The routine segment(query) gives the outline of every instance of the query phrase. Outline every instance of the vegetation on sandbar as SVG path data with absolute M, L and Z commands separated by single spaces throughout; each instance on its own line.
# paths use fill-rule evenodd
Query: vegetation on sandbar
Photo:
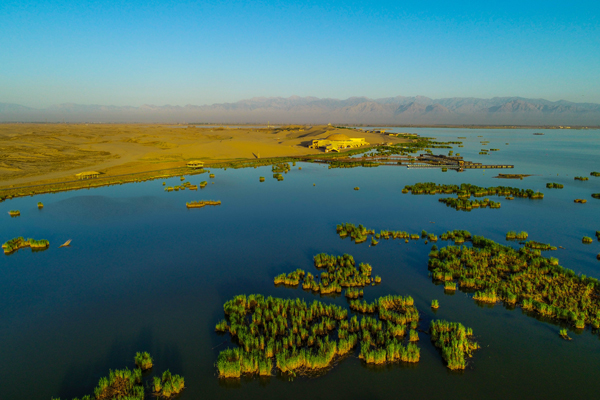
M 473 247 L 461 246 L 450 246 L 430 252 L 429 268 L 434 281 L 457 282 L 460 288 L 467 291 L 478 291 L 474 297 L 478 301 L 493 302 L 502 301 L 512 304 L 520 303 L 524 310 L 536 312 L 545 316 L 565 320 L 579 328 L 583 328 L 587 323 L 596 329 L 600 327 L 600 283 L 597 279 L 575 274 L 572 270 L 561 267 L 556 258 L 547 258 L 542 256 L 540 251 L 527 246 L 516 250 L 480 236 L 473 236 Z
M 9 254 L 17 251 L 22 248 L 29 247 L 33 250 L 45 249 L 49 247 L 49 241 L 44 239 L 40 240 L 36 240 L 30 238 L 26 240 L 22 237 L 16 237 L 4 243 L 2 246 L 5 254 Z
M 467 358 L 472 356 L 473 351 L 480 348 L 477 342 L 472 340 L 472 328 L 465 328 L 463 324 L 441 320 L 433 320 L 430 325 L 431 339 L 435 346 L 441 349 L 443 359 L 445 360 L 449 369 L 454 370 L 464 370 L 466 366 L 466 362 Z
M 217 201 L 208 200 L 204 201 L 196 201 L 186 202 L 187 209 L 188 208 L 201 208 L 205 206 L 212 206 L 221 205 L 221 201 L 219 200 Z
M 564 188 L 564 185 L 556 183 L 547 183 L 546 186 L 548 188 L 560 189 Z

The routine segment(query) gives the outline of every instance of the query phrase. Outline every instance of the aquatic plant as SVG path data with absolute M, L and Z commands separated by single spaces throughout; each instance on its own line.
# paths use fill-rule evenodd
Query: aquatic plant
M 421 194 L 456 194 L 460 197 L 467 198 L 472 196 L 477 197 L 481 197 L 494 195 L 501 196 L 506 196 L 511 195 L 515 197 L 532 198 L 543 198 L 543 193 L 537 193 L 531 189 L 523 189 L 512 187 L 501 186 L 489 187 L 481 187 L 465 183 L 458 185 L 450 185 L 438 184 L 431 182 L 422 182 L 411 185 L 406 185 L 403 190 L 403 193 L 411 193 L 416 195 Z
M 201 181 L 199 185 L 201 189 L 202 189 L 207 186 L 207 181 Z
M 548 188 L 560 189 L 564 188 L 564 185 L 556 183 L 547 183 L 546 186 Z
M 529 241 L 525 243 L 525 247 L 532 249 L 547 251 L 548 250 L 557 250 L 557 247 L 549 244 L 546 244 L 535 241 Z
M 203 200 L 201 201 L 196 201 L 186 202 L 186 207 L 189 208 L 201 208 L 205 206 L 214 206 L 221 205 L 221 201 L 220 200 L 216 201 L 208 200 Z
M 40 209 L 44 207 L 43 203 L 42 202 L 38 202 L 37 205 L 38 208 Z
M 600 199 L 600 193 L 595 193 L 591 195 L 592 197 L 596 199 Z
M 489 206 L 491 208 L 500 208 L 502 203 L 492 201 L 487 198 L 483 200 L 472 200 L 457 198 L 441 198 L 437 200 L 443 203 L 452 208 L 459 210 L 466 211 L 470 211 L 474 208 L 485 208 Z
M 291 170 L 289 163 L 280 163 L 272 166 L 272 172 L 277 173 L 286 173 Z
M 557 259 L 541 257 L 541 249 L 555 249 L 555 247 L 534 242 L 529 242 L 523 247 L 516 250 L 480 236 L 472 236 L 473 247 L 461 246 L 450 246 L 430 252 L 429 267 L 433 281 L 456 282 L 461 289 L 476 291 L 473 297 L 477 301 L 490 302 L 503 301 L 513 304 L 520 303 L 523 309 L 536 312 L 549 317 L 565 320 L 576 326 L 600 324 L 600 281 L 581 275 L 576 275 L 573 271 L 560 266 Z
M 587 203 L 587 200 L 585 199 L 575 199 L 574 202 L 577 203 Z M 594 195 L 591 196 L 594 197 Z
M 574 180 L 584 181 L 588 181 L 590 179 L 587 177 L 577 176 L 573 178 L 575 179 Z
M 264 182 L 265 180 L 265 178 L 261 176 L 259 179 L 260 182 Z
M 567 329 L 563 329 L 565 328 L 561 329 L 560 328 L 559 334 L 563 339 L 567 340 L 571 340 L 572 339 L 568 336 L 568 332 Z
M 590 175 L 596 177 L 600 177 L 600 172 L 591 172 Z
M 514 231 L 509 231 L 506 235 L 506 240 L 526 240 L 528 237 L 528 233 L 524 231 L 518 233 Z
M 354 187 L 354 190 L 360 190 L 360 188 L 358 187 Z
M 215 179 L 215 175 L 211 173 L 210 175 L 209 173 L 209 178 L 213 179 L 214 177 Z
M 582 238 L 582 242 L 588 244 L 593 242 L 593 239 L 590 237 L 585 236 Z
M 18 210 L 11 210 L 9 211 L 8 212 L 8 213 L 11 217 L 20 216 L 20 211 Z
M 153 365 L 153 360 L 149 353 L 147 352 L 137 352 L 134 359 L 136 366 L 142 370 L 143 371 L 150 369 Z
M 49 241 L 44 239 L 40 240 L 36 240 L 30 238 L 26 240 L 22 237 L 16 237 L 4 243 L 2 246 L 5 254 L 10 254 L 22 248 L 29 247 L 37 250 L 41 249 L 45 249 L 49 247 Z
M 433 299 L 431 304 L 431 308 L 436 309 L 440 308 L 439 307 L 439 303 L 438 300 Z
M 472 335 L 472 330 L 459 323 L 444 321 L 446 320 L 433 320 L 430 325 L 431 339 L 434 345 L 442 350 L 442 358 L 446 361 L 448 369 L 455 370 L 463 370 L 466 368 L 467 358 L 472 356 L 472 352 L 480 347 L 479 345 L 471 339 Z

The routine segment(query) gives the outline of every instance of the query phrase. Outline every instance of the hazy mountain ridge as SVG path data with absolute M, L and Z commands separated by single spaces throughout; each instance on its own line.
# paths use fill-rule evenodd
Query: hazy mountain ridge
M 184 121 L 226 123 L 261 122 L 290 123 L 322 123 L 403 124 L 427 123 L 436 124 L 547 124 L 578 125 L 600 125 L 600 104 L 590 103 L 576 103 L 563 100 L 554 102 L 543 99 L 530 99 L 519 97 L 497 97 L 488 99 L 474 98 L 453 98 L 433 99 L 422 96 L 400 96 L 376 99 L 364 97 L 351 97 L 345 100 L 326 98 L 292 96 L 287 98 L 279 97 L 257 97 L 232 103 L 218 103 L 210 105 L 160 106 L 145 104 L 140 106 L 84 105 L 72 103 L 64 103 L 41 109 L 37 109 L 9 103 L 0 103 L 0 121 L 28 122 L 32 121 L 67 122 L 180 122 Z

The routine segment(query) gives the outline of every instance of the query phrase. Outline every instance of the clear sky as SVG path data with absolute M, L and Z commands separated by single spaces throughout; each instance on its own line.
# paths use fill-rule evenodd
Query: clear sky
M 236 101 L 257 96 L 308 96 L 342 98 L 354 96 L 382 97 L 423 95 L 434 98 L 515 96 L 600 103 L 600 1 L 416 1 L 227 1 L 136 1 L 49 1 L 1 0 L 0 5 L 0 101 L 37 107 L 66 102 L 85 104 L 140 105 L 144 103 L 162 105 L 206 104 Z

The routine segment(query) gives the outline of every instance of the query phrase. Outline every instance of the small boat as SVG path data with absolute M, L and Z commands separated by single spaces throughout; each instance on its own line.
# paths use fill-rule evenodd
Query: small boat
M 68 240 L 63 244 L 60 246 L 59 247 L 59 248 L 63 247 L 67 247 L 71 245 L 70 244 L 72 240 L 70 239 Z

